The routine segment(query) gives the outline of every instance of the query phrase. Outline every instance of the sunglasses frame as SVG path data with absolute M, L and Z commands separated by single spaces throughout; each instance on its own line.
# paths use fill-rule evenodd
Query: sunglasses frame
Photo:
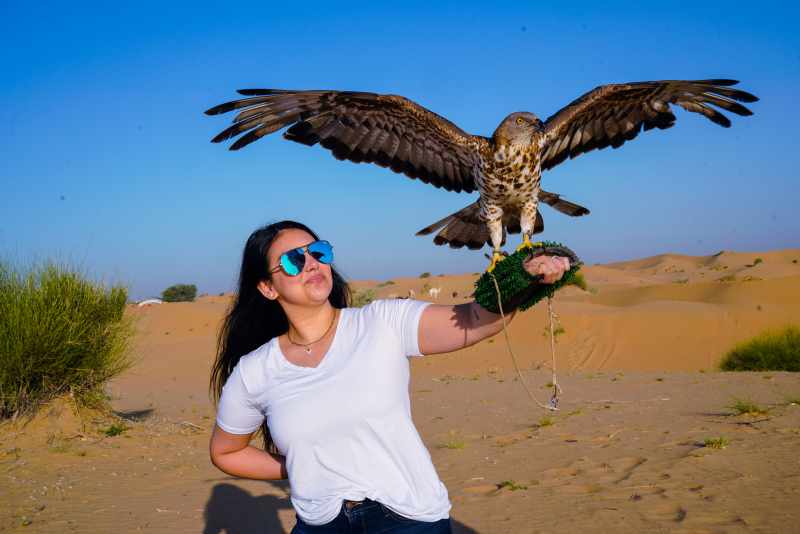
M 279 265 L 269 271 L 270 275 L 282 270 L 287 276 L 294 277 L 299 276 L 305 267 L 305 257 L 307 253 L 320 263 L 330 265 L 333 261 L 333 246 L 326 240 L 322 240 L 320 239 L 303 246 L 294 248 L 284 252 L 279 257 Z M 317 244 L 324 244 L 330 247 L 330 261 L 322 261 L 322 258 L 316 258 L 309 249 Z M 292 262 L 289 255 L 291 252 L 298 252 L 301 256 L 303 264 L 299 267 Z M 284 264 L 284 260 L 299 270 L 294 274 L 289 273 Z

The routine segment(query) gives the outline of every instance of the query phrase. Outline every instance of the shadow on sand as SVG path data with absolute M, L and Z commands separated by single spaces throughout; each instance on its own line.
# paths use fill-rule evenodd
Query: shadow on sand
M 282 526 L 278 516 L 279 511 L 292 508 L 288 497 L 269 495 L 255 496 L 231 483 L 218 483 L 213 489 L 204 511 L 205 527 L 202 534 L 290 534 Z M 480 534 L 473 529 L 452 519 L 453 534 Z M 288 482 L 270 482 L 269 484 L 283 490 L 288 496 L 289 488 Z

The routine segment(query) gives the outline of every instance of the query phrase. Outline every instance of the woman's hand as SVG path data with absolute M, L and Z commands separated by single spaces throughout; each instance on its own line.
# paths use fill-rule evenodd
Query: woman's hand
M 532 275 L 542 275 L 541 283 L 551 284 L 561 279 L 566 272 L 570 269 L 570 263 L 569 258 L 558 256 L 552 256 L 540 255 L 524 261 L 524 268 Z
M 453 351 L 476 343 L 499 332 L 503 326 L 501 316 L 483 309 L 477 302 L 458 305 L 432 305 L 426 308 L 421 318 L 419 332 L 419 344 L 422 354 L 433 354 Z M 526 261 L 524 267 L 532 275 L 542 275 L 541 283 L 551 284 L 561 279 L 570 268 L 570 261 L 568 257 L 539 255 Z M 505 317 L 509 321 L 517 312 L 511 311 Z

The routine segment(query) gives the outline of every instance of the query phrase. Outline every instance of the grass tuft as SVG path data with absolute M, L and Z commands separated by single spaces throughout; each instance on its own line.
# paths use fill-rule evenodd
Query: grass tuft
M 769 410 L 758 405 L 749 399 L 734 398 L 732 404 L 727 406 L 734 411 L 736 415 L 751 415 L 755 416 L 760 415 L 768 415 Z
M 520 484 L 512 480 L 505 480 L 498 484 L 498 489 L 509 489 L 510 491 L 527 490 L 529 486 Z
M 444 448 L 452 450 L 461 450 L 465 448 L 466 444 L 463 440 L 452 438 L 444 442 L 439 445 L 439 448 Z
M 133 335 L 133 324 L 124 314 L 128 291 L 122 286 L 106 287 L 88 280 L 86 275 L 68 267 L 50 262 L 34 265 L 22 270 L 0 261 L 0 419 L 33 413 L 39 405 L 68 392 L 82 405 L 95 405 L 103 399 L 102 387 L 105 382 L 130 367 L 129 345 Z
M 538 421 L 537 426 L 541 428 L 551 426 L 555 423 L 554 419 L 548 416 L 544 416 Z
M 724 356 L 720 365 L 722 371 L 789 371 L 796 372 L 800 371 L 800 328 L 789 326 L 781 330 L 770 330 L 762 333 L 750 340 L 736 346 Z
M 723 449 L 727 447 L 730 443 L 728 439 L 724 437 L 718 437 L 716 438 L 708 438 L 704 440 L 703 445 L 705 447 L 715 449 Z
M 560 325 L 556 325 L 555 329 L 553 330 L 554 338 L 557 338 L 559 335 L 567 333 L 564 327 Z M 550 328 L 549 326 L 545 326 L 542 335 L 545 337 L 549 337 L 550 333 Z
M 122 423 L 115 423 L 106 428 L 101 431 L 108 437 L 114 437 L 122 434 L 126 431 L 130 429 L 129 427 Z

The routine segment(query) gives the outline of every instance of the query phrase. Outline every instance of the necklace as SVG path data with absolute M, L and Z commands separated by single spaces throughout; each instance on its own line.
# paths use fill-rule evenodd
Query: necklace
M 335 322 L 338 315 L 338 309 L 334 311 L 332 320 L 327 329 L 323 335 L 317 339 L 311 342 L 307 343 L 298 343 L 294 341 L 291 337 L 290 330 L 287 330 L 287 338 L 289 342 L 293 345 L 302 347 L 307 354 L 310 354 L 312 350 L 311 346 L 315 344 L 325 338 L 332 328 Z

